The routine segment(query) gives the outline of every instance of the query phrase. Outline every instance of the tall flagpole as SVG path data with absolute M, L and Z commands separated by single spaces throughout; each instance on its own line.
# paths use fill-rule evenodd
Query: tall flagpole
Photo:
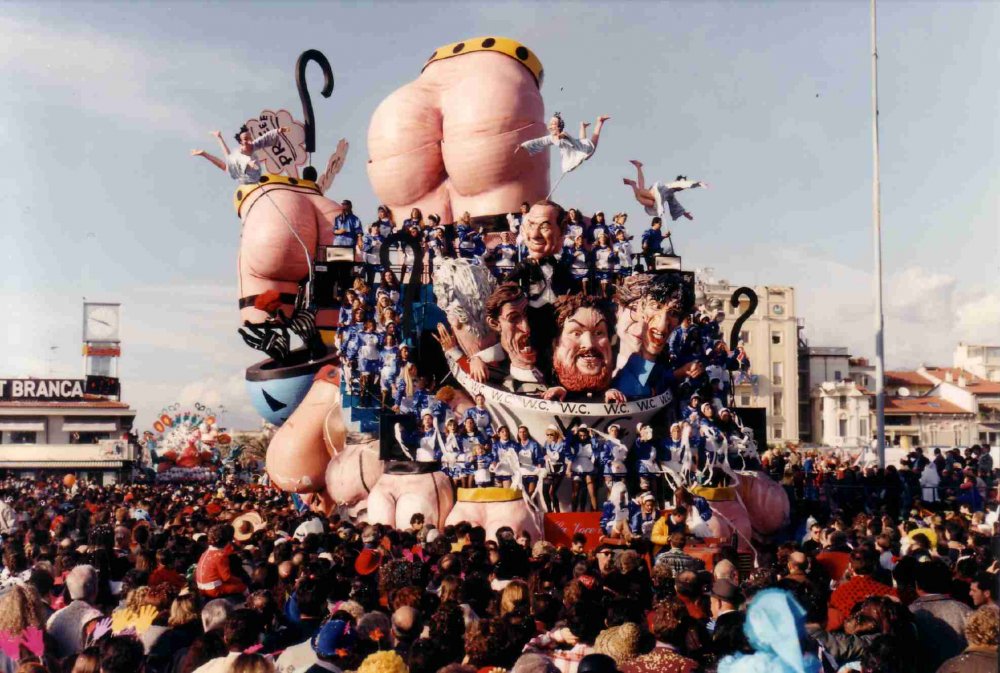
M 871 95 L 872 105 L 873 177 L 872 193 L 873 207 L 874 282 L 875 298 L 875 360 L 877 432 L 877 454 L 879 467 L 884 469 L 886 460 L 885 451 L 885 403 L 884 380 L 884 320 L 882 302 L 881 206 L 880 201 L 879 134 L 878 129 L 878 92 L 876 0 L 871 0 L 871 61 L 872 83 Z

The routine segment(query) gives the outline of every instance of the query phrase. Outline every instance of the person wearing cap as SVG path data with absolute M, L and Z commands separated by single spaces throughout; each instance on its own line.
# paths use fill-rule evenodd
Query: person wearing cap
M 622 431 L 620 425 L 616 423 L 608 426 L 606 438 L 599 439 L 601 448 L 598 461 L 599 468 L 604 477 L 605 486 L 609 491 L 614 483 L 625 480 L 628 470 L 626 463 L 628 456 L 628 450 L 621 440 Z
M 586 511 L 587 497 L 589 496 L 590 511 L 598 511 L 597 496 L 597 484 L 594 476 L 597 468 L 597 462 L 601 449 L 597 439 L 591 432 L 588 426 L 582 424 L 576 427 L 574 434 L 569 441 L 570 450 L 572 457 L 570 468 L 572 476 L 572 511 Z M 586 490 L 582 489 L 585 483 Z
M 538 474 L 545 465 L 545 454 L 540 444 L 531 436 L 528 427 L 522 424 L 517 430 L 517 456 L 521 474 L 522 484 L 528 496 L 534 495 L 538 482 Z
M 648 491 L 641 494 L 638 498 L 640 510 L 631 517 L 630 527 L 633 534 L 649 539 L 650 538 L 654 527 L 659 518 L 656 509 L 656 499 L 654 495 Z
M 334 235 L 333 244 L 336 246 L 349 246 L 353 248 L 356 246 L 363 231 L 360 219 L 353 213 L 351 201 L 345 199 L 341 204 L 343 207 L 343 211 L 333 219 L 333 231 Z
M 551 512 L 560 512 L 560 505 L 558 497 L 558 491 L 564 477 L 568 471 L 569 462 L 571 458 L 567 445 L 557 425 L 548 425 L 545 431 L 545 442 L 543 448 L 545 456 L 545 466 L 546 472 L 543 483 L 544 488 L 543 494 L 547 508 Z
M 728 622 L 743 624 L 743 615 L 737 611 L 744 600 L 739 587 L 727 579 L 714 579 L 709 597 L 709 602 L 712 619 L 708 629 L 713 632 L 730 633 L 730 629 L 725 628 Z M 713 634 L 713 645 L 716 639 Z M 726 642 L 727 647 L 731 644 Z M 719 645 L 723 645 L 720 640 Z
M 480 434 L 485 437 L 490 437 L 495 434 L 493 420 L 490 413 L 485 404 L 485 396 L 481 393 L 476 393 L 474 400 L 476 405 L 466 410 L 463 420 L 467 418 L 472 418 Z
M 492 443 L 491 449 L 492 459 L 489 468 L 492 472 L 499 486 L 506 487 L 510 485 L 513 477 L 513 471 L 518 463 L 518 457 L 519 445 L 512 439 L 510 429 L 506 426 L 499 426 L 497 430 L 497 436 Z M 476 486 L 483 486 L 477 477 Z

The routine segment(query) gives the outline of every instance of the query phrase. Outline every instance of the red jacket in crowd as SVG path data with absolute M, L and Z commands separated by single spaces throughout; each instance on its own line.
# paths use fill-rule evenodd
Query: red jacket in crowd
M 211 547 L 203 553 L 197 564 L 195 578 L 198 590 L 205 596 L 211 598 L 244 593 L 247 587 L 240 578 L 232 574 L 230 560 L 233 550 L 231 544 L 222 549 Z

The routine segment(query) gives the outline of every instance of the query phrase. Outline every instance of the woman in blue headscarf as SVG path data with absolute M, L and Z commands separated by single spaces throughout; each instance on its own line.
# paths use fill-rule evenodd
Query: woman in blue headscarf
M 821 663 L 814 655 L 803 651 L 803 644 L 807 638 L 805 627 L 805 611 L 788 592 L 778 589 L 768 589 L 757 594 L 748 606 L 744 631 L 751 646 L 755 650 L 753 654 L 727 656 L 719 662 L 718 673 L 820 673 L 822 669 Z

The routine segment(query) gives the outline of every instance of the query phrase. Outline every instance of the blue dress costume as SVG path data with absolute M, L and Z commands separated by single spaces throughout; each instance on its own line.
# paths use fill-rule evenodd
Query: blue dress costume
M 492 466 L 496 463 L 496 458 L 492 452 L 488 451 L 480 455 L 473 455 L 472 458 L 471 468 L 476 486 L 491 486 L 493 474 L 490 470 Z
M 544 466 L 546 456 L 540 444 L 534 439 L 529 437 L 524 443 L 517 443 L 517 454 L 522 473 L 522 481 L 525 483 L 537 483 L 538 479 L 538 470 Z
M 560 440 L 555 442 L 547 441 L 543 446 L 545 461 L 545 465 L 550 474 L 564 474 L 567 462 L 572 458 L 569 452 L 565 441 Z
M 462 224 L 458 229 L 458 238 L 459 236 L 458 249 L 459 257 L 466 259 L 477 259 L 482 257 L 486 251 L 485 245 L 479 233 L 473 229 Z
M 498 278 L 503 278 L 513 270 L 519 260 L 519 256 L 517 246 L 513 244 L 501 243 L 494 248 L 490 255 L 494 262 L 492 269 L 494 275 Z
M 381 271 L 380 252 L 384 240 L 381 235 L 374 235 L 368 234 L 363 237 L 362 245 L 362 249 L 365 265 L 368 270 Z
M 480 434 L 487 437 L 491 436 L 495 434 L 492 425 L 492 419 L 488 410 L 475 407 L 468 409 L 462 419 L 463 423 L 465 419 L 472 418 Z
M 602 232 L 611 241 L 611 235 L 609 226 L 605 223 L 601 224 L 592 223 L 592 225 L 588 235 L 588 243 L 596 244 Z
M 651 228 L 645 231 L 642 236 L 642 242 L 647 253 L 654 254 L 662 253 L 662 244 L 663 238 L 662 230 L 656 230 Z
M 576 238 L 585 235 L 585 231 L 582 223 L 577 223 L 571 224 L 567 223 L 563 244 L 564 249 L 570 250 L 574 247 Z
M 442 457 L 442 452 L 437 440 L 438 436 L 436 429 L 432 429 L 422 432 L 419 436 L 419 444 L 415 457 L 417 461 L 425 462 L 432 461 L 440 461 Z
M 359 324 L 350 324 L 345 331 L 345 337 L 342 341 L 342 350 L 348 361 L 353 362 L 357 360 L 360 344 L 359 335 L 363 326 Z
M 622 277 L 627 277 L 632 275 L 632 258 L 633 252 L 631 244 L 627 239 L 622 241 L 616 241 L 613 246 L 618 260 L 617 271 L 618 275 Z
M 617 267 L 617 257 L 612 247 L 606 245 L 604 246 L 596 246 L 591 253 L 594 261 L 595 275 L 598 280 L 610 280 L 613 276 Z
M 624 505 L 620 502 L 616 503 L 609 497 L 602 505 L 600 521 L 599 524 L 602 532 L 606 535 L 610 535 L 615 524 L 618 520 L 631 521 L 634 515 L 639 512 L 639 507 L 630 499 L 626 497 Z
M 658 514 L 655 510 L 649 514 L 645 514 L 641 510 L 634 512 L 630 518 L 630 528 L 633 534 L 649 538 L 652 531 L 653 526 L 658 518 Z
M 364 373 L 373 374 L 379 372 L 380 362 L 380 353 L 382 338 L 377 332 L 362 331 L 358 333 L 357 337 L 358 345 L 358 362 L 360 371 Z
M 578 281 L 585 279 L 589 276 L 592 266 L 591 254 L 583 248 L 571 248 L 563 252 L 562 263 L 568 267 L 573 278 Z
M 646 440 L 639 438 L 634 442 L 634 452 L 636 460 L 638 474 L 642 476 L 654 474 L 658 474 L 659 468 L 657 463 L 659 459 L 658 450 L 658 443 L 656 439 Z
M 448 435 L 443 438 L 440 450 L 440 459 L 443 465 L 443 470 L 450 478 L 455 479 L 462 477 L 465 473 L 465 462 L 470 456 L 463 452 L 461 443 L 456 435 Z
M 474 454 L 474 447 L 476 443 L 480 444 L 487 445 L 486 441 L 477 433 L 470 435 L 464 432 L 458 435 L 458 440 L 461 451 L 460 453 L 468 457 L 468 461 L 463 466 L 463 475 L 473 475 L 476 469 L 476 457 Z M 492 452 L 487 450 L 487 455 L 492 456 Z
M 601 474 L 607 477 L 611 477 L 612 481 L 623 481 L 627 475 L 627 468 L 625 462 L 627 455 L 627 448 L 619 443 L 607 439 L 605 440 L 600 440 L 600 453 L 598 463 Z
M 514 440 L 502 440 L 498 438 L 492 444 L 492 454 L 495 462 L 499 462 L 494 474 L 499 478 L 511 479 L 513 475 L 509 466 L 499 461 L 503 452 L 512 451 L 516 456 L 519 446 Z
M 383 390 L 389 390 L 394 385 L 401 370 L 400 364 L 399 350 L 398 346 L 387 346 L 382 348 L 381 359 L 381 365 L 379 373 L 380 377 L 380 388 Z

